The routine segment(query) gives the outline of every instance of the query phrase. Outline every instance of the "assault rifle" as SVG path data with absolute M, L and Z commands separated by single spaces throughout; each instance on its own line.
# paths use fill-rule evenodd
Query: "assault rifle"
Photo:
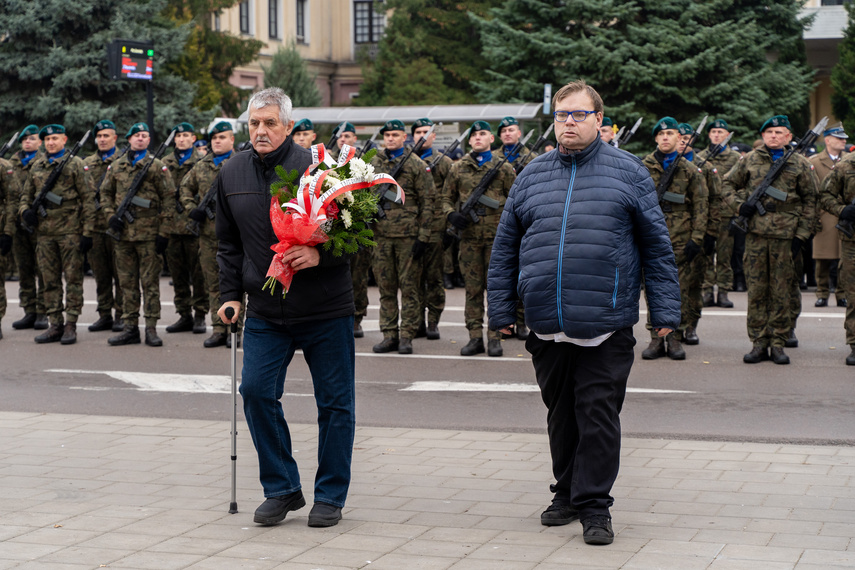
M 722 151 L 728 147 L 728 142 L 734 137 L 732 131 L 728 136 L 722 143 L 715 145 L 708 156 L 701 161 L 701 162 L 696 165 L 699 170 L 708 162 L 718 156 Z
M 802 153 L 813 144 L 828 124 L 828 117 L 823 117 L 795 146 L 789 145 L 781 158 L 773 163 L 763 179 L 744 203 L 755 207 L 758 214 L 762 216 L 771 208 L 764 207 L 761 200 L 767 196 L 782 202 L 786 201 L 787 193 L 772 186 L 783 171 L 787 163 L 794 153 Z M 741 215 L 731 222 L 730 231 L 732 235 L 738 232 L 745 234 L 748 230 L 747 225 L 749 218 Z
M 327 145 L 326 148 L 331 149 L 336 143 L 338 137 L 345 126 L 346 122 L 342 122 L 334 129 Z
M 161 143 L 156 152 L 151 156 L 143 167 L 137 174 L 131 184 L 122 202 L 116 211 L 115 215 L 121 220 L 127 223 L 132 223 L 136 220 L 130 210 L 132 205 L 148 209 L 151 205 L 151 201 L 137 197 L 136 195 L 154 161 L 163 155 L 167 147 L 171 144 L 176 132 L 173 130 L 165 141 Z M 121 238 L 121 231 L 116 232 L 111 227 L 105 233 L 118 242 Z
M 514 167 L 515 173 L 518 175 L 532 159 L 534 153 L 539 152 L 541 148 L 545 145 L 547 138 L 554 128 L 554 122 L 547 129 L 535 142 L 531 149 L 531 153 L 527 156 L 525 161 L 522 161 Z
M 429 165 L 430 170 L 433 170 L 439 163 L 443 157 L 448 156 L 457 149 L 463 140 L 467 139 L 471 131 L 471 127 L 469 127 L 451 144 L 445 148 L 442 154 L 434 159 Z
M 63 170 L 68 163 L 79 151 L 86 142 L 92 130 L 86 132 L 82 139 L 76 143 L 72 149 L 54 169 L 48 177 L 30 208 L 36 211 L 39 216 L 43 218 L 47 217 L 47 211 L 45 205 L 46 200 L 57 206 L 62 204 L 63 198 L 51 191 L 57 182 Z M 24 230 L 31 234 L 35 231 L 35 227 L 30 227 L 22 218 L 21 225 Z
M 497 201 L 484 195 L 491 184 L 498 174 L 501 168 L 508 161 L 508 156 L 512 156 L 518 153 L 532 135 L 534 131 L 530 131 L 526 136 L 517 143 L 507 155 L 503 156 L 501 160 L 489 171 L 485 174 L 470 194 L 466 201 L 461 207 L 459 211 L 460 214 L 471 219 L 473 223 L 477 223 L 481 220 L 476 212 L 476 206 L 480 204 L 486 207 L 497 209 L 501 204 Z M 460 240 L 462 236 L 462 230 L 452 225 L 447 228 L 446 233 L 443 237 L 443 245 L 445 249 L 455 240 Z
M 377 129 L 369 140 L 366 141 L 362 148 L 357 151 L 355 156 L 358 158 L 362 157 L 371 147 L 373 143 L 377 137 L 379 133 L 379 129 Z
M 109 166 L 102 175 L 95 188 L 96 192 L 95 194 L 96 210 L 97 211 L 101 209 L 100 198 L 100 188 L 104 181 L 108 172 L 109 172 Z M 130 146 L 126 144 L 118 155 L 114 160 L 114 162 L 119 159 L 129 150 Z
M 619 142 L 624 133 L 627 127 L 623 126 L 622 126 L 613 138 L 609 143 L 611 145 L 615 147 L 616 148 L 618 148 L 619 144 Z
M 618 132 L 618 134 L 612 142 L 617 149 L 626 144 L 627 144 L 640 126 L 644 118 L 640 117 L 633 126 L 628 132 L 624 132 L 622 136 Z
M 427 138 L 433 133 L 437 126 L 435 123 L 429 130 L 420 140 L 406 151 L 402 159 L 392 170 L 389 175 L 396 180 L 403 170 L 405 164 L 409 158 L 414 153 L 419 153 Z M 391 184 L 382 184 L 378 190 L 380 197 L 377 205 L 378 209 L 377 215 L 378 219 L 384 219 L 386 216 L 385 210 L 386 202 L 390 200 L 396 202 L 397 194 L 391 190 Z
M 212 209 L 216 199 L 216 178 L 201 201 L 198 207 L 203 209 L 207 218 L 210 220 L 215 220 L 215 211 Z M 200 235 L 201 223 L 191 218 L 186 227 L 193 235 L 197 237 Z
M 18 136 L 19 132 L 16 132 L 9 140 L 8 142 L 4 144 L 2 148 L 0 148 L 0 158 L 4 158 L 16 140 Z
M 705 116 L 698 127 L 694 132 L 688 142 L 684 145 L 683 149 L 663 174 L 656 189 L 658 199 L 661 205 L 663 212 L 670 212 L 671 208 L 670 203 L 682 204 L 685 203 L 685 195 L 673 193 L 668 191 L 674 176 L 679 166 L 680 161 L 684 156 L 688 148 L 692 147 L 698 136 L 707 122 L 708 116 Z

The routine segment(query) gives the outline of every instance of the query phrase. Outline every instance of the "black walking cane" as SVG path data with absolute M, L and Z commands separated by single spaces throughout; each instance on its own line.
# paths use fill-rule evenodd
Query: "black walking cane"
M 229 510 L 230 515 L 238 512 L 236 497 L 236 462 L 237 458 L 236 451 L 236 417 L 237 401 L 236 397 L 237 385 L 237 321 L 230 323 L 231 345 L 231 384 L 232 406 L 231 443 L 231 500 Z M 232 307 L 225 308 L 225 316 L 231 321 L 234 316 L 235 312 Z

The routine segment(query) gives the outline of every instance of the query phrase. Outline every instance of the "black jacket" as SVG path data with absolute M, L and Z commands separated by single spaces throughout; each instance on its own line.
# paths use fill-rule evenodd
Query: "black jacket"
M 272 323 L 290 325 L 310 321 L 343 317 L 354 313 L 353 291 L 347 256 L 336 257 L 319 246 L 320 264 L 316 267 L 297 271 L 285 300 L 281 296 L 281 286 L 277 283 L 273 296 L 269 290 L 261 291 L 274 253 L 269 247 L 278 242 L 270 220 L 271 186 L 278 178 L 275 172 L 276 165 L 281 165 L 288 172 L 295 168 L 301 176 L 311 162 L 311 153 L 297 145 L 288 137 L 278 149 L 262 158 L 253 150 L 239 152 L 225 164 L 216 180 L 217 192 L 216 232 L 219 242 L 218 255 L 221 302 L 242 301 L 244 292 L 248 295 L 247 317 L 263 319 Z

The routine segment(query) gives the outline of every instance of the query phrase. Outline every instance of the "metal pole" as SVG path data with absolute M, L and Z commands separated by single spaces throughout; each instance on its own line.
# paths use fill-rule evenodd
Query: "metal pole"
M 146 84 L 147 106 L 147 121 L 151 138 L 150 147 L 156 146 L 157 132 L 154 125 L 154 113 L 153 92 L 152 81 L 147 81 Z
M 237 389 L 237 321 L 230 323 L 231 345 L 231 384 L 232 406 L 231 441 L 231 501 L 228 513 L 233 514 L 238 512 L 236 497 L 236 463 L 237 459 L 236 448 L 236 443 Z M 225 316 L 231 320 L 234 316 L 234 310 L 231 306 L 225 309 Z

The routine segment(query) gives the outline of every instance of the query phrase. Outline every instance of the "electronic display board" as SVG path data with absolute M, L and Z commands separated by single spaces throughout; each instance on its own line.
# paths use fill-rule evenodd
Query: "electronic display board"
M 153 75 L 154 43 L 118 39 L 108 45 L 108 60 L 111 78 L 119 80 L 142 81 L 152 81 Z

